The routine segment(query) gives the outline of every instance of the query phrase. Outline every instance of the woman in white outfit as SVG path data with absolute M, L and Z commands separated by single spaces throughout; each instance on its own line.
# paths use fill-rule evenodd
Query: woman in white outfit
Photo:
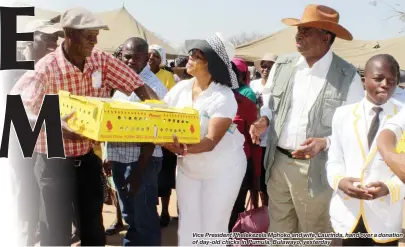
M 232 209 L 238 194 L 246 169 L 246 157 L 243 150 L 244 136 L 237 130 L 236 126 L 232 123 L 237 111 L 237 104 L 232 89 L 238 87 L 238 83 L 230 62 L 234 55 L 234 47 L 228 42 L 224 40 L 220 34 L 216 34 L 205 40 L 196 40 L 186 41 L 186 47 L 189 52 L 189 61 L 186 67 L 188 72 L 194 78 L 181 81 L 169 91 L 164 100 L 170 106 L 182 108 L 191 107 L 198 110 L 200 114 L 201 143 L 193 145 L 178 144 L 176 137 L 174 143 L 162 145 L 172 152 L 178 154 L 176 182 L 176 186 L 179 209 L 179 219 L 178 244 L 190 246 L 199 238 L 193 238 L 193 233 L 228 233 L 228 225 Z

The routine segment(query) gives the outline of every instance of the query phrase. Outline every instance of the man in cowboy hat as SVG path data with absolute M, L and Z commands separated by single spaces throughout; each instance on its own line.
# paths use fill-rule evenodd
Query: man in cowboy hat
M 251 134 L 256 143 L 260 143 L 260 136 L 270 127 L 264 163 L 266 170 L 266 178 L 269 200 L 270 232 L 332 232 L 329 213 L 329 205 L 332 193 L 327 181 L 325 167 L 327 159 L 327 151 L 330 144 L 331 126 L 332 118 L 336 108 L 344 104 L 359 102 L 364 96 L 364 90 L 356 68 L 332 52 L 331 47 L 336 37 L 347 40 L 352 40 L 352 34 L 339 24 L 339 13 L 335 10 L 326 6 L 314 5 L 308 5 L 305 10 L 301 20 L 295 19 L 283 19 L 284 24 L 297 27 L 296 42 L 297 49 L 300 54 L 278 58 L 270 73 L 268 81 L 263 92 L 264 105 L 261 109 L 261 118 L 251 126 Z

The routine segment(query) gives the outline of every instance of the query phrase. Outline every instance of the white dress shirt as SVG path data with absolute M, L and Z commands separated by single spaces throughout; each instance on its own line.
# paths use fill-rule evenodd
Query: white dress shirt
M 330 49 L 325 55 L 310 68 L 303 56 L 299 58 L 295 66 L 297 67 L 292 91 L 291 106 L 286 116 L 285 123 L 280 135 L 278 146 L 284 149 L 291 150 L 297 150 L 306 139 L 306 135 L 308 120 L 308 115 L 317 97 L 324 85 L 327 74 L 333 58 L 333 54 Z M 360 101 L 365 95 L 360 76 L 356 74 L 351 84 L 348 92 L 347 99 L 343 104 L 350 104 Z M 271 95 L 270 89 L 273 83 L 274 75 L 276 66 L 274 66 L 270 72 L 268 80 L 263 91 L 263 101 L 264 105 L 261 109 L 261 116 L 267 116 L 270 120 L 272 116 L 272 111 L 269 107 L 269 102 Z

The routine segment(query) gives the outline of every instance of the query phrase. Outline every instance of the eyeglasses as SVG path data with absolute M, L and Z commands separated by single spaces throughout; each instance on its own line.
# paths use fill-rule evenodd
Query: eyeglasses
M 205 60 L 205 59 L 202 52 L 201 51 L 197 49 L 192 49 L 194 50 L 189 51 L 189 56 L 193 58 L 195 60 Z

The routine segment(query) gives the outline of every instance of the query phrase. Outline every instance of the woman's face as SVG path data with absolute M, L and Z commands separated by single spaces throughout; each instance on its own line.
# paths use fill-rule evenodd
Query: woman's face
M 193 76 L 194 76 L 199 73 L 204 72 L 208 72 L 208 63 L 204 56 L 204 55 L 201 51 L 197 49 L 194 49 L 189 52 L 189 59 L 187 65 L 186 64 L 187 73 Z
M 148 61 L 151 68 L 158 68 L 160 65 L 162 60 L 158 51 L 151 49 L 153 50 L 149 50 L 149 61 Z

